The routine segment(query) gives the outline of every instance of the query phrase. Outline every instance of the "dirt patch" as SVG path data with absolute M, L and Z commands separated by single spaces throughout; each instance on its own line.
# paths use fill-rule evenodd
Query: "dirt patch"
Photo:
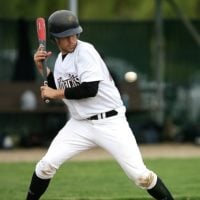
M 179 157 L 177 158 L 196 157 L 200 157 L 200 146 L 199 146 L 192 144 L 159 144 L 155 145 L 139 145 L 143 158 L 164 158 L 168 157 L 173 158 Z M 0 150 L 0 162 L 20 162 L 18 161 L 27 162 L 33 162 L 38 160 L 44 155 L 47 150 L 46 148 L 32 148 L 30 149 L 22 149 L 4 150 Z M 112 158 L 107 152 L 102 149 L 98 148 L 94 148 L 86 152 L 84 152 L 73 158 L 72 160 L 76 161 L 83 160 L 103 160 L 112 159 Z

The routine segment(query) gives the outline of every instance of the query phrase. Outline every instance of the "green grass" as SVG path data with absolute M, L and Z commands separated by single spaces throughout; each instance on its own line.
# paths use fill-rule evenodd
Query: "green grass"
M 79 162 L 71 161 L 61 167 L 52 181 L 47 191 L 43 196 L 42 200 L 99 200 L 103 199 L 110 200 L 149 200 L 151 199 L 145 191 L 138 188 L 130 181 L 115 161 L 89 161 Z M 149 168 L 155 171 L 164 181 L 174 195 L 176 200 L 195 200 L 200 199 L 200 193 L 199 189 L 200 179 L 200 159 L 196 158 L 189 159 L 161 159 L 145 160 L 145 162 Z M 26 193 L 35 163 L 0 163 L 0 200 L 21 200 L 25 199 Z

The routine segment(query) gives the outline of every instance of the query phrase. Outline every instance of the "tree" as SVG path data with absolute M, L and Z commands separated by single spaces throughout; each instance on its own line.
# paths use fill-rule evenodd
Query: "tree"
M 140 20 L 144 20 L 153 18 L 154 14 L 155 0 L 111 0 L 107 1 L 93 0 L 79 0 L 79 13 L 81 19 L 86 20 Z M 36 16 L 48 16 L 54 11 L 60 9 L 68 9 L 68 4 L 69 4 L 67 0 L 9 0 L 9 3 L 5 1 L 0 1 L 0 18 L 18 19 L 20 18 L 31 19 L 35 19 Z M 181 6 L 183 10 L 189 18 L 200 19 L 200 0 L 174 0 Z M 165 17 L 170 18 L 176 18 L 176 15 L 166 2 L 164 5 L 164 11 Z

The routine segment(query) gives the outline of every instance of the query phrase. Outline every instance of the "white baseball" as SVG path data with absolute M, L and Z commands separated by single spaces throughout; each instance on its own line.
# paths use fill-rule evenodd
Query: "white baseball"
M 137 74 L 135 72 L 131 71 L 127 72 L 126 72 L 124 76 L 125 80 L 130 83 L 136 81 L 137 79 Z

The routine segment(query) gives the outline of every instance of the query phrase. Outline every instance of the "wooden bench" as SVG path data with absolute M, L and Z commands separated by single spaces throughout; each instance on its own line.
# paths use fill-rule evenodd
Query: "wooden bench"
M 23 112 L 22 105 L 21 106 L 22 100 L 22 95 L 27 91 L 32 91 L 36 98 L 36 107 L 32 112 L 63 112 L 67 111 L 62 101 L 53 101 L 48 104 L 47 104 L 41 99 L 40 94 L 40 83 L 32 82 L 0 82 L 0 112 L 13 113 L 19 112 Z
M 47 104 L 41 99 L 40 94 L 40 88 L 41 84 L 40 83 L 32 82 L 0 82 L 0 112 L 21 112 L 25 111 L 21 109 L 21 99 L 24 92 L 28 91 L 32 91 L 34 94 L 36 98 L 37 105 L 36 109 L 31 112 L 66 112 L 66 107 L 62 101 L 53 101 L 49 103 L 51 104 Z M 137 83 L 129 83 L 123 82 L 120 86 L 122 97 L 127 94 L 128 100 L 128 110 L 133 111 L 141 111 L 143 110 L 142 106 L 142 102 L 140 92 Z

